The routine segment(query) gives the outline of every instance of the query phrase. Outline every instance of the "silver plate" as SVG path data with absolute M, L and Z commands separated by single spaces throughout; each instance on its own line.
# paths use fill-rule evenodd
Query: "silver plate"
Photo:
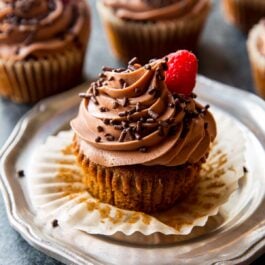
M 9 220 L 12 226 L 33 246 L 47 254 L 67 264 L 200 264 L 236 264 L 249 263 L 265 252 L 265 168 L 264 164 L 265 158 L 265 103 L 259 98 L 251 94 L 210 80 L 200 76 L 198 82 L 197 93 L 200 99 L 226 112 L 238 121 L 247 134 L 248 142 L 248 165 L 249 172 L 247 180 L 241 184 L 240 192 L 244 193 L 244 201 L 234 205 L 232 217 L 222 225 L 203 235 L 189 240 L 167 245 L 138 245 L 100 236 L 85 235 L 89 238 L 89 246 L 87 252 L 78 249 L 72 244 L 61 242 L 45 233 L 34 222 L 35 215 L 28 197 L 28 193 L 25 178 L 16 178 L 16 171 L 23 169 L 27 175 L 29 167 L 29 158 L 33 151 L 50 135 L 54 134 L 60 130 L 67 128 L 69 120 L 76 115 L 79 102 L 78 92 L 86 89 L 84 85 L 60 95 L 43 101 L 38 104 L 20 120 L 1 152 L 1 174 L 2 190 Z

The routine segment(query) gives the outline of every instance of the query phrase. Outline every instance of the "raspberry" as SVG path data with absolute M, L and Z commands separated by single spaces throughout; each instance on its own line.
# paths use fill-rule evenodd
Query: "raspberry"
M 196 82 L 196 78 L 198 67 L 198 62 L 196 56 L 192 53 L 186 50 L 180 50 L 175 53 L 170 54 L 168 57 L 168 69 L 166 73 L 166 83 L 168 88 L 171 92 L 175 92 L 181 94 L 190 95 L 194 87 Z

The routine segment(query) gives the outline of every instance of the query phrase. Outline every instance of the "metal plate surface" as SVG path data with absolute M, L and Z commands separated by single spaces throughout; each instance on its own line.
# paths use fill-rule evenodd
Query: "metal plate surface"
M 32 245 L 47 254 L 67 264 L 185 264 L 248 264 L 260 255 L 265 252 L 265 121 L 265 102 L 256 96 L 246 92 L 223 85 L 200 76 L 198 82 L 196 92 L 199 96 L 199 100 L 209 103 L 227 113 L 231 118 L 235 118 L 247 135 L 248 155 L 247 166 L 249 170 L 247 178 L 241 183 L 238 192 L 240 200 L 234 200 L 231 210 L 230 218 L 224 223 L 201 236 L 172 244 L 162 245 L 139 245 L 126 242 L 123 236 L 122 240 L 99 236 L 85 235 L 88 239 L 89 244 L 86 251 L 76 248 L 74 244 L 63 242 L 45 233 L 34 221 L 35 214 L 30 202 L 25 178 L 18 178 L 16 171 L 23 170 L 27 173 L 30 168 L 29 158 L 33 151 L 50 135 L 55 134 L 62 129 L 68 128 L 69 120 L 76 115 L 80 100 L 77 93 L 84 90 L 87 85 L 83 85 L 73 90 L 43 101 L 38 104 L 20 120 L 1 152 L 1 174 L 2 190 L 10 224 Z

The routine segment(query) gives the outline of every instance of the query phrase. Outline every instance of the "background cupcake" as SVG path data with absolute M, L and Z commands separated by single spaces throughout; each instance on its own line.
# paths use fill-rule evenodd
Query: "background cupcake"
M 225 13 L 228 20 L 232 23 L 239 27 L 242 31 L 247 32 L 251 29 L 251 27 L 257 23 L 261 18 L 265 16 L 265 1 L 261 0 L 223 0 L 223 4 Z
M 207 107 L 202 106 L 194 100 L 194 96 L 191 92 L 195 84 L 195 79 L 197 68 L 197 61 L 194 55 L 185 51 L 180 51 L 170 58 L 168 63 L 164 60 L 157 60 L 143 67 L 133 60 L 127 70 L 105 69 L 99 80 L 91 85 L 86 94 L 82 95 L 85 99 L 81 103 L 78 116 L 70 123 L 75 133 L 74 144 L 74 149 L 84 174 L 83 180 L 90 194 L 102 201 L 126 209 L 147 212 L 155 212 L 169 208 L 178 200 L 187 194 L 195 185 L 201 166 L 205 161 L 208 155 L 211 143 L 216 135 L 215 122 Z M 165 75 L 168 65 L 171 68 L 167 71 L 166 82 Z
M 257 88 L 257 93 L 265 99 L 265 20 L 262 20 L 259 24 L 255 25 L 251 31 L 250 32 L 247 43 L 249 58 L 251 63 L 253 76 L 255 82 L 256 90 Z
M 115 55 L 120 59 L 126 62 L 132 57 L 137 56 L 141 62 L 146 62 L 152 58 L 159 58 L 166 54 L 183 48 L 191 50 L 195 50 L 201 32 L 210 9 L 211 4 L 211 0 L 185 0 L 181 1 L 173 0 L 156 1 L 140 0 L 131 1 L 125 0 L 100 0 L 98 3 L 98 9 Z
M 82 75 L 82 70 L 83 62 L 90 30 L 90 20 L 89 11 L 85 0 L 79 0 L 75 1 L 51 0 L 18 0 L 14 1 L 0 0 L 0 95 L 7 97 L 17 102 L 29 103 L 70 88 L 80 82 Z

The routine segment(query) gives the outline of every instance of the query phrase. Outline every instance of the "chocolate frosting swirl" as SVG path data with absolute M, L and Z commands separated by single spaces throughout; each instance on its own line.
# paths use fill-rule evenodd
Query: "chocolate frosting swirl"
M 135 20 L 151 20 L 172 19 L 176 19 L 191 16 L 201 11 L 206 5 L 210 5 L 210 0 L 153 0 L 132 0 L 134 1 L 126 0 L 102 0 L 104 5 L 113 9 L 117 17 L 124 19 Z
M 57 52 L 65 48 L 77 47 L 81 49 L 85 50 L 86 45 L 90 29 L 90 20 L 88 8 L 84 0 L 0 0 L 0 58 L 18 60 L 33 56 L 37 57 L 42 56 L 47 56 L 47 52 Z
M 91 85 L 80 106 L 79 115 L 70 123 L 79 140 L 80 148 L 91 161 L 107 167 L 139 164 L 150 165 L 178 166 L 189 162 L 194 163 L 202 159 L 208 151 L 210 143 L 216 137 L 216 129 L 215 122 L 207 107 L 202 106 L 194 100 L 192 96 L 186 97 L 179 95 L 173 95 L 167 88 L 164 78 L 164 71 L 168 64 L 163 60 L 158 60 L 143 67 L 137 64 L 131 65 L 128 70 L 113 70 L 109 69 L 102 74 L 100 79 Z

